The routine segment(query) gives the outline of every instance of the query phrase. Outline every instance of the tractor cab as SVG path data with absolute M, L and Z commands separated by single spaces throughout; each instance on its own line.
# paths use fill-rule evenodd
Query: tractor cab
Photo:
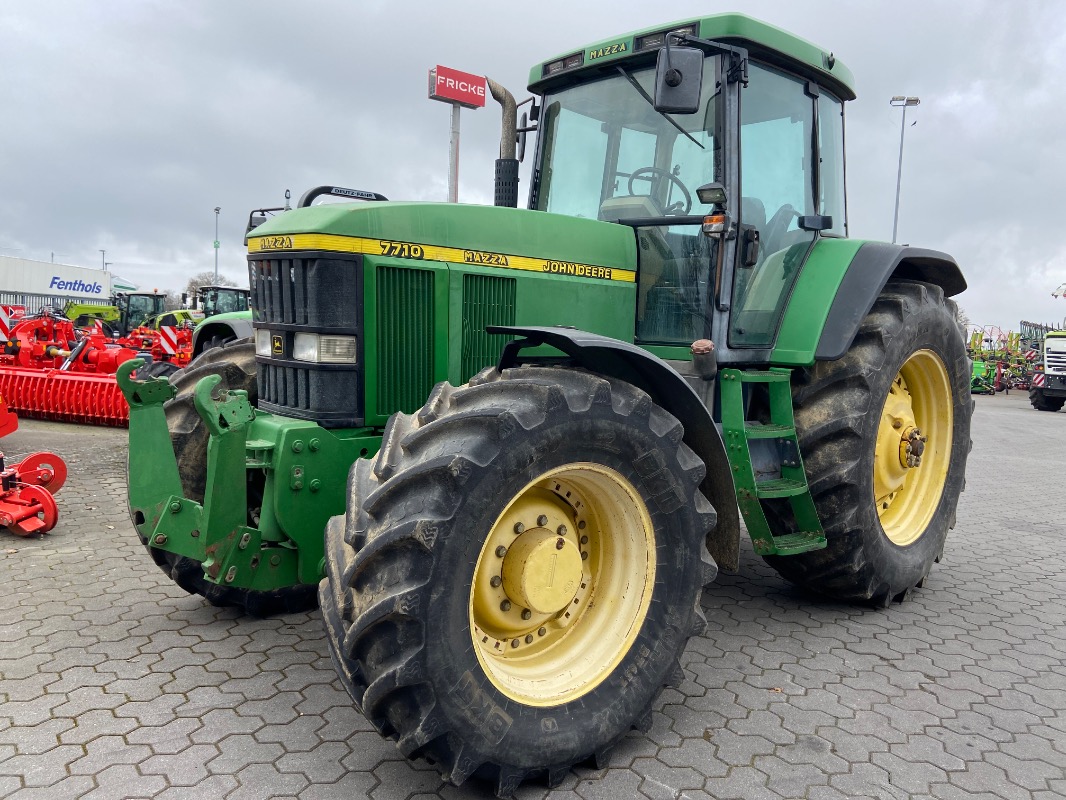
M 681 24 L 599 44 L 534 68 L 530 89 L 543 94 L 530 206 L 539 210 L 618 223 L 634 228 L 638 257 L 635 338 L 642 345 L 687 345 L 696 339 L 713 338 L 724 361 L 766 361 L 795 281 L 818 236 L 845 236 L 843 101 L 854 98 L 849 71 L 826 54 L 759 22 L 733 14 L 703 21 L 714 39 L 698 39 L 700 24 Z M 679 111 L 662 91 L 669 65 L 668 49 L 689 94 L 688 107 Z
M 205 318 L 220 314 L 249 310 L 249 289 L 211 285 L 199 287 L 193 300 L 193 309 L 200 308 Z
M 146 324 L 149 320 L 163 314 L 166 297 L 164 293 L 117 293 L 113 304 L 119 309 L 119 325 L 123 334 L 127 334 L 134 329 Z

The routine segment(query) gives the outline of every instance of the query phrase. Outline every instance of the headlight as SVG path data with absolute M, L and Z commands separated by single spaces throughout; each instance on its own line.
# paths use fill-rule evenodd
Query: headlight
M 271 356 L 271 338 L 270 331 L 265 329 L 257 329 L 255 335 L 255 349 L 256 355 L 263 356 Z
M 357 338 L 353 336 L 324 335 L 311 333 L 296 333 L 294 338 L 293 359 L 321 363 L 357 363 Z

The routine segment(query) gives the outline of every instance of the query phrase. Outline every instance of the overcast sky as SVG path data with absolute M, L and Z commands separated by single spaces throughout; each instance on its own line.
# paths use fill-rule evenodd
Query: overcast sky
M 443 2 L 183 0 L 179 2 L 4 0 L 0 11 L 0 254 L 90 266 L 100 265 L 102 248 L 113 271 L 148 288 L 181 289 L 191 273 L 213 268 L 214 208 L 220 205 L 220 272 L 245 284 L 243 233 L 251 208 L 282 205 L 284 196 L 324 183 L 377 191 L 395 199 L 445 200 L 450 106 L 427 99 L 427 69 L 438 63 L 494 78 L 523 100 L 530 66 L 544 59 L 629 30 L 724 10 L 730 7 L 685 0 L 660 5 L 640 0 L 583 3 L 541 0 L 533 5 L 467 0 Z M 1066 300 L 1050 295 L 1066 278 L 1066 157 L 1061 130 L 1066 119 L 1066 7 L 1060 2 L 872 2 L 748 0 L 739 9 L 831 49 L 855 73 L 859 98 L 847 106 L 849 207 L 852 237 L 891 240 L 901 113 L 887 103 L 893 94 L 917 95 L 922 104 L 908 113 L 898 240 L 951 253 L 960 263 L 971 287 L 958 299 L 973 323 L 1017 330 L 1020 319 L 1060 323 L 1066 315 Z M 463 111 L 460 202 L 490 203 L 500 115 L 492 100 L 484 110 Z

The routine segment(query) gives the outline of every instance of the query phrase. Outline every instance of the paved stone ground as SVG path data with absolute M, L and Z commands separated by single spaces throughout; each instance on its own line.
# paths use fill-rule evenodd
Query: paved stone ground
M 1066 787 L 1066 413 L 1036 413 L 1018 394 L 978 398 L 968 486 L 944 560 L 912 600 L 883 612 L 814 600 L 790 588 L 746 549 L 740 575 L 723 577 L 703 595 L 710 626 L 685 652 L 686 682 L 660 699 L 650 734 L 627 736 L 605 769 L 578 768 L 558 791 L 533 784 L 520 790 L 521 798 L 812 798 L 1062 798 Z M 68 457 L 73 478 L 59 496 L 62 522 L 44 538 L 25 540 L 0 532 L 0 797 L 9 798 L 369 798 L 490 797 L 486 786 L 443 787 L 431 766 L 408 763 L 361 718 L 334 677 L 316 612 L 257 622 L 206 605 L 171 584 L 144 554 L 125 515 L 123 432 L 24 421 L 22 430 L 1 442 L 8 455 L 51 447 Z

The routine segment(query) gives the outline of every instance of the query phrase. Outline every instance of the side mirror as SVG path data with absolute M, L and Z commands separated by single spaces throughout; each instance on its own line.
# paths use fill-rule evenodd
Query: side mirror
M 659 112 L 689 114 L 696 113 L 699 109 L 701 96 L 704 54 L 698 48 L 669 46 L 669 33 L 666 38 L 667 44 L 659 50 L 656 70 L 654 104 L 655 109 Z
M 188 298 L 188 294 L 184 292 L 181 295 L 181 305 L 183 308 L 187 306 Z
M 527 137 L 527 127 L 529 123 L 526 112 L 523 112 L 518 126 L 517 143 L 518 146 L 516 159 L 520 162 L 524 161 Z
M 833 227 L 833 220 L 832 216 L 820 215 L 805 215 L 799 217 L 797 223 L 800 229 L 810 232 L 828 230 Z

